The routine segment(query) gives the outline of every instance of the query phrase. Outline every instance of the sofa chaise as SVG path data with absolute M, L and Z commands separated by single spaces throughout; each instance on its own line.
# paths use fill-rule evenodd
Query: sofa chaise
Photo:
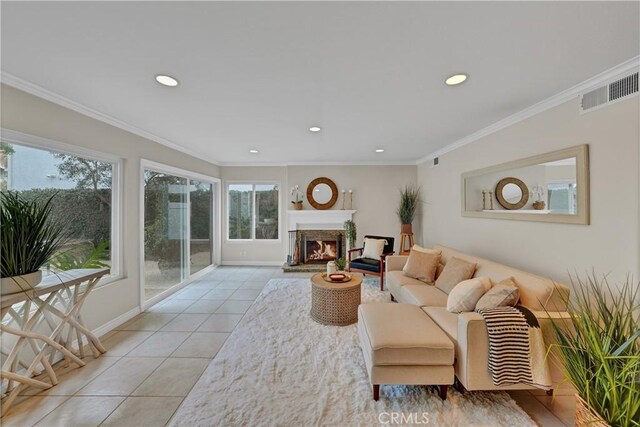
M 521 383 L 502 387 L 494 385 L 488 366 L 489 341 L 486 325 L 482 316 L 477 312 L 451 313 L 446 310 L 448 294 L 433 286 L 404 275 L 402 270 L 409 256 L 388 256 L 386 262 L 386 285 L 397 308 L 381 307 L 387 304 L 373 304 L 368 308 L 359 312 L 359 331 L 361 344 L 376 399 L 380 384 L 432 384 L 441 386 L 441 397 L 446 396 L 446 384 L 456 383 L 460 390 L 530 389 L 534 386 Z M 537 317 L 547 345 L 555 341 L 551 318 L 559 319 L 567 317 L 566 304 L 569 294 L 567 286 L 542 277 L 442 246 L 433 248 L 441 252 L 441 262 L 444 266 L 453 257 L 477 264 L 474 277 L 488 277 L 495 283 L 512 276 L 518 286 L 520 293 L 520 304 L 531 310 Z M 555 385 L 562 380 L 562 373 L 559 364 L 551 351 L 549 363 L 552 381 Z M 405 382 L 409 368 L 415 368 L 414 372 L 438 372 L 435 376 L 426 374 L 409 382 Z M 448 364 L 447 346 L 441 331 L 451 343 L 453 351 L 453 360 Z M 404 332 L 416 326 L 426 330 L 430 333 L 422 335 Z M 380 322 L 381 317 L 398 318 L 394 321 Z M 420 315 L 427 317 L 433 324 L 419 320 Z M 447 364 L 451 365 L 451 375 L 445 375 Z M 440 356 L 437 363 L 433 362 L 436 352 Z M 420 363 L 419 354 L 427 355 Z M 396 372 L 402 373 L 399 377 L 393 377 Z M 381 354 L 392 357 L 376 357 Z M 408 358 L 404 357 L 409 353 L 413 354 Z

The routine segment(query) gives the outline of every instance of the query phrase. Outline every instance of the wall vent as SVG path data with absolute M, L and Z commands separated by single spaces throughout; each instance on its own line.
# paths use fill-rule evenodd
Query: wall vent
M 585 113 L 605 106 L 633 95 L 638 94 L 639 86 L 638 82 L 639 72 L 634 73 L 614 80 L 600 87 L 591 90 L 585 93 L 580 96 L 580 112 Z
M 432 163 L 432 167 L 435 167 L 439 165 L 439 159 L 438 157 L 434 157 Z

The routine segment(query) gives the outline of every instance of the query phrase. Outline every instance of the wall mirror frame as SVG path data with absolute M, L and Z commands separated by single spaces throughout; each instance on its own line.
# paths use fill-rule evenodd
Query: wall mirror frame
M 315 179 L 308 185 L 306 195 L 307 193 L 307 200 L 311 206 L 318 210 L 327 210 L 334 206 L 338 198 L 338 190 L 336 184 L 331 179 L 324 177 L 320 177 Z
M 588 145 L 584 144 L 552 152 L 508 162 L 501 164 L 464 173 L 461 177 L 461 213 L 463 217 L 469 217 L 516 220 L 588 225 L 590 224 L 589 155 Z M 497 174 L 504 172 L 504 178 L 509 178 L 513 170 L 547 163 L 556 162 L 575 157 L 576 201 L 576 214 L 554 214 L 553 211 L 543 215 L 529 211 L 505 210 L 481 210 L 468 200 L 468 188 L 472 188 L 471 181 L 486 175 Z

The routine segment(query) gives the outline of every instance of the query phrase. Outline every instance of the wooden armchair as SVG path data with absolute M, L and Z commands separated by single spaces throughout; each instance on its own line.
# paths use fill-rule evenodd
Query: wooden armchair
M 364 248 L 353 248 L 348 251 L 349 267 L 349 272 L 359 272 L 366 276 L 368 274 L 380 277 L 380 289 L 384 290 L 384 276 L 386 260 L 386 257 L 394 254 L 394 238 L 390 237 L 374 236 L 368 235 L 364 238 L 375 239 L 381 239 L 387 242 L 384 247 L 383 252 L 379 259 L 365 258 L 362 255 Z M 359 258 L 356 254 L 360 254 Z

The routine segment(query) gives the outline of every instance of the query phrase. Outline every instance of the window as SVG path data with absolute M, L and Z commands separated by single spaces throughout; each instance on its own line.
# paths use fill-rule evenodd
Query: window
M 566 214 L 575 215 L 577 212 L 577 186 L 573 181 L 568 183 L 551 183 L 547 184 L 548 203 L 547 204 L 552 213 L 557 214 Z
M 117 276 L 119 271 L 116 253 L 118 248 L 116 240 L 117 197 L 115 197 L 114 184 L 118 168 L 118 161 L 67 152 L 34 147 L 25 144 L 3 140 L 0 144 L 0 191 L 16 191 L 20 197 L 31 200 L 38 199 L 45 200 L 52 197 L 53 219 L 62 222 L 66 227 L 70 235 L 70 240 L 60 252 L 53 257 L 44 274 L 78 268 L 111 268 L 111 276 Z
M 277 184 L 229 184 L 228 189 L 228 240 L 279 240 L 278 222 L 279 216 L 279 189 Z
M 181 283 L 213 264 L 214 200 L 215 189 L 214 178 L 210 182 L 196 174 L 143 160 L 142 165 L 143 175 L 144 217 L 144 272 L 143 301 L 147 301 L 155 297 L 161 298 L 160 294 Z

